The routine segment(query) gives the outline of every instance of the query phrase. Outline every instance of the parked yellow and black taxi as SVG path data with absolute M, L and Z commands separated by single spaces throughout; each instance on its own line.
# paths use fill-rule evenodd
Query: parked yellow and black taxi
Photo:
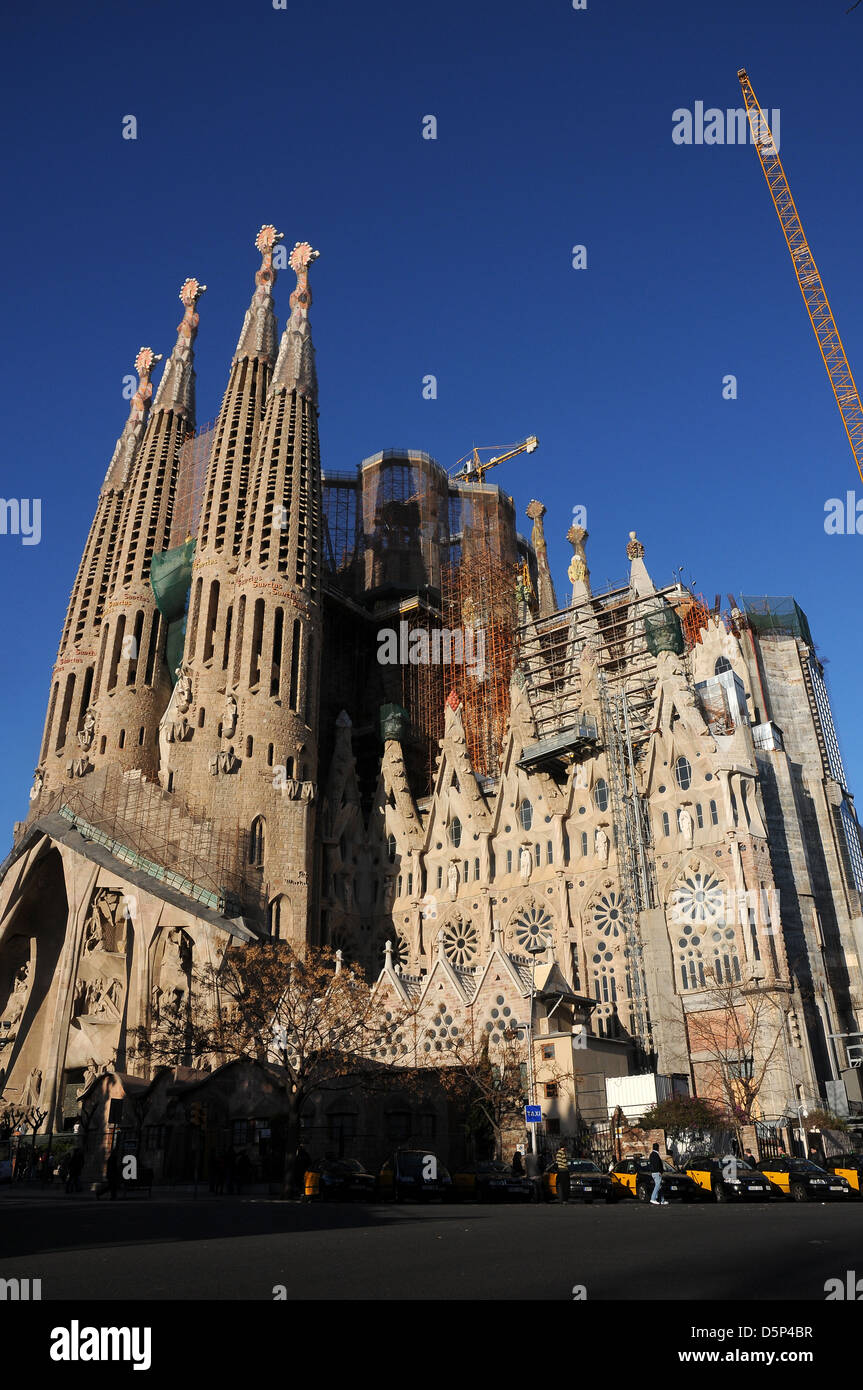
M 305 1173 L 304 1194 L 307 1199 L 336 1200 L 350 1200 L 373 1199 L 375 1194 L 375 1177 L 367 1172 L 358 1160 L 344 1158 L 340 1159 L 326 1159 L 312 1162 Z
M 475 1200 L 479 1202 L 498 1201 L 527 1201 L 530 1195 L 529 1183 L 526 1176 L 514 1174 L 511 1165 L 501 1160 L 482 1160 L 461 1165 L 452 1173 L 452 1196 L 459 1200 Z
M 452 1180 L 448 1169 L 434 1153 L 428 1150 L 411 1150 L 400 1150 L 384 1163 L 378 1175 L 378 1193 L 382 1198 L 400 1201 L 412 1198 L 419 1201 L 437 1198 L 449 1198 L 452 1194 Z
M 621 1196 L 632 1196 L 645 1203 L 651 1200 L 654 1185 L 653 1176 L 646 1157 L 634 1156 L 622 1160 L 615 1164 L 611 1172 L 612 1181 Z M 663 1169 L 659 1192 L 659 1200 L 690 1202 L 701 1200 L 702 1192 L 693 1179 L 663 1160 Z
M 614 1184 L 610 1175 L 602 1172 L 594 1161 L 582 1159 L 573 1159 L 568 1161 L 569 1185 L 569 1200 L 582 1200 L 588 1204 L 597 1201 L 605 1201 L 609 1203 L 618 1200 L 624 1195 Z M 556 1165 L 551 1165 L 543 1175 L 543 1196 L 550 1201 L 557 1200 L 558 1192 L 559 1171 Z
M 768 1200 L 775 1195 L 767 1175 L 730 1155 L 721 1156 L 712 1154 L 705 1156 L 692 1156 L 686 1159 L 682 1165 L 683 1169 L 705 1195 L 718 1203 L 729 1201 Z
M 857 1201 L 863 1199 L 863 1153 L 857 1152 L 832 1157 L 824 1162 L 828 1174 L 843 1178 L 849 1184 L 850 1196 Z
M 777 1194 L 796 1202 L 839 1200 L 848 1200 L 851 1194 L 850 1185 L 844 1177 L 827 1171 L 807 1159 L 784 1156 L 762 1159 L 756 1167 L 768 1178 Z

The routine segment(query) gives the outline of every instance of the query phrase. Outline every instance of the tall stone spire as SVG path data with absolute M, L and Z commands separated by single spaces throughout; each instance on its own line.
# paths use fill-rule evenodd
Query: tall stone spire
M 117 442 L 102 488 L 103 493 L 108 489 L 120 489 L 124 487 L 139 448 L 153 392 L 153 388 L 150 378 L 154 366 L 163 359 L 161 354 L 155 354 L 151 348 L 142 346 L 135 359 L 135 371 L 139 378 L 139 384 L 132 398 L 130 413 L 124 429 Z
M 297 284 L 290 297 L 291 314 L 283 335 L 272 381 L 271 390 L 282 388 L 288 391 L 295 389 L 313 401 L 317 402 L 317 381 L 313 347 L 307 313 L 313 301 L 308 281 L 308 269 L 320 253 L 312 249 L 308 242 L 297 242 L 288 260 L 297 277 Z
M 129 417 L 115 447 L 100 494 L 71 594 L 51 683 L 51 693 L 37 772 L 36 787 L 49 792 L 67 780 L 70 769 L 87 770 L 93 740 L 91 702 L 101 625 L 107 596 L 114 581 L 125 487 L 139 453 L 153 389 L 150 378 L 153 367 L 162 359 L 148 347 L 141 347 L 134 362 L 139 381 L 131 403 Z M 38 798 L 32 798 L 38 811 Z
M 254 242 L 262 257 L 262 263 L 255 276 L 256 287 L 251 304 L 246 314 L 234 358 L 235 362 L 248 358 L 259 358 L 271 361 L 276 355 L 278 339 L 272 292 L 277 276 L 274 260 L 274 250 L 284 236 L 271 224 L 265 224 L 260 230 Z
M 212 779 L 209 803 L 216 806 L 224 802 L 248 829 L 265 826 L 261 860 L 263 886 L 281 935 L 300 943 L 315 937 L 316 906 L 311 892 L 314 870 L 313 837 L 315 818 L 320 658 L 322 641 L 321 594 L 321 476 L 317 418 L 317 387 L 308 311 L 311 300 L 307 271 L 318 254 L 305 242 L 296 244 L 289 261 L 298 279 L 268 394 L 249 486 L 236 586 L 222 716 L 208 763 Z
M 186 280 L 181 288 L 179 297 L 184 307 L 184 315 L 177 329 L 177 341 L 165 368 L 153 402 L 153 413 L 169 411 L 186 419 L 194 430 L 195 414 L 195 391 L 194 344 L 200 319 L 196 307 L 198 300 L 208 287 L 191 278 Z
M 206 286 L 187 278 L 179 293 L 184 312 L 177 330 L 177 339 L 155 395 L 139 451 L 128 474 L 112 589 L 106 605 L 93 691 L 95 725 L 90 756 L 92 764 L 108 763 L 125 771 L 138 769 L 154 781 L 158 771 L 158 726 L 172 689 L 164 658 L 166 626 L 157 608 L 149 580 L 152 557 L 169 547 L 180 452 L 184 443 L 194 432 L 194 344 L 199 320 L 196 305 Z
M 567 539 L 573 547 L 574 554 L 568 570 L 568 577 L 573 586 L 571 603 L 574 606 L 591 597 L 589 570 L 587 564 L 585 548 L 585 544 L 588 538 L 588 532 L 584 527 L 574 525 L 569 528 Z
M 539 617 L 545 617 L 557 610 L 557 600 L 548 560 L 547 548 L 544 532 L 543 518 L 546 513 L 546 508 L 542 502 L 532 499 L 526 510 L 526 514 L 533 523 L 531 540 L 537 560 Z
M 247 509 L 255 495 L 249 489 L 250 471 L 256 459 L 262 422 L 278 343 L 272 293 L 276 277 L 273 252 L 284 236 L 270 223 L 260 229 L 254 243 L 262 258 L 255 279 L 255 291 L 245 317 L 215 429 L 204 486 L 191 581 L 182 670 L 183 682 L 167 710 L 163 722 L 161 781 L 172 785 L 185 799 L 204 806 L 212 796 L 214 784 L 207 771 L 209 756 L 218 757 L 222 745 L 215 713 L 224 702 L 231 681 L 230 648 L 238 611 L 236 578 Z M 203 710 L 205 724 L 198 725 Z M 187 727 L 195 732 L 186 736 Z
M 655 587 L 644 563 L 645 546 L 638 540 L 636 531 L 630 531 L 626 551 L 627 557 L 630 561 L 630 587 L 638 597 L 645 597 L 655 592 Z

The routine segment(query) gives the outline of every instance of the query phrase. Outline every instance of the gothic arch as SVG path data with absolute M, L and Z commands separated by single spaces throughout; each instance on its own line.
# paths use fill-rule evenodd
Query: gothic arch
M 608 880 L 593 892 L 582 913 L 584 951 L 586 962 L 585 990 L 595 1001 L 593 1019 L 600 1035 L 615 1036 L 620 1032 L 620 1019 L 626 1027 L 630 1026 L 632 987 L 629 952 L 625 931 L 625 917 L 624 902 L 619 883 Z

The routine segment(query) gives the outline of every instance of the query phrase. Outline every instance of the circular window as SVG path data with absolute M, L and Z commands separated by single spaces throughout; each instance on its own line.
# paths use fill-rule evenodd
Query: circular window
M 449 925 L 444 931 L 444 954 L 452 965 L 463 967 L 473 964 L 477 957 L 479 941 L 477 929 L 471 922 L 457 922 Z
M 679 883 L 672 896 L 672 907 L 676 920 L 694 923 L 717 922 L 721 919 L 724 905 L 724 894 L 721 882 L 718 877 L 710 872 L 696 872 L 685 876 Z
M 595 929 L 610 939 L 617 938 L 623 935 L 624 924 L 623 919 L 623 904 L 621 894 L 612 889 L 600 896 L 594 904 L 592 916 Z
M 516 940 L 521 949 L 542 948 L 550 944 L 550 937 L 553 927 L 553 920 L 543 907 L 529 906 L 521 910 L 515 919 L 514 930 Z

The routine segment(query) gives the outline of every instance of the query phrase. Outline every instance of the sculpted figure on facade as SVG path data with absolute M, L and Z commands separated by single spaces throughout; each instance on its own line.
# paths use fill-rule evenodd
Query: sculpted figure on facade
M 0 1017 L 0 1037 L 10 1039 L 17 1035 L 17 1028 L 24 1011 L 29 991 L 29 976 L 30 966 L 29 961 L 25 961 L 16 971 L 12 988 L 3 1013 Z
M 525 845 L 521 847 L 519 854 L 519 870 L 521 879 L 525 882 L 529 881 L 533 868 L 533 856 L 529 847 Z
M 595 852 L 599 862 L 603 865 L 607 864 L 609 855 L 610 845 L 608 836 L 602 827 L 597 827 L 595 831 Z

